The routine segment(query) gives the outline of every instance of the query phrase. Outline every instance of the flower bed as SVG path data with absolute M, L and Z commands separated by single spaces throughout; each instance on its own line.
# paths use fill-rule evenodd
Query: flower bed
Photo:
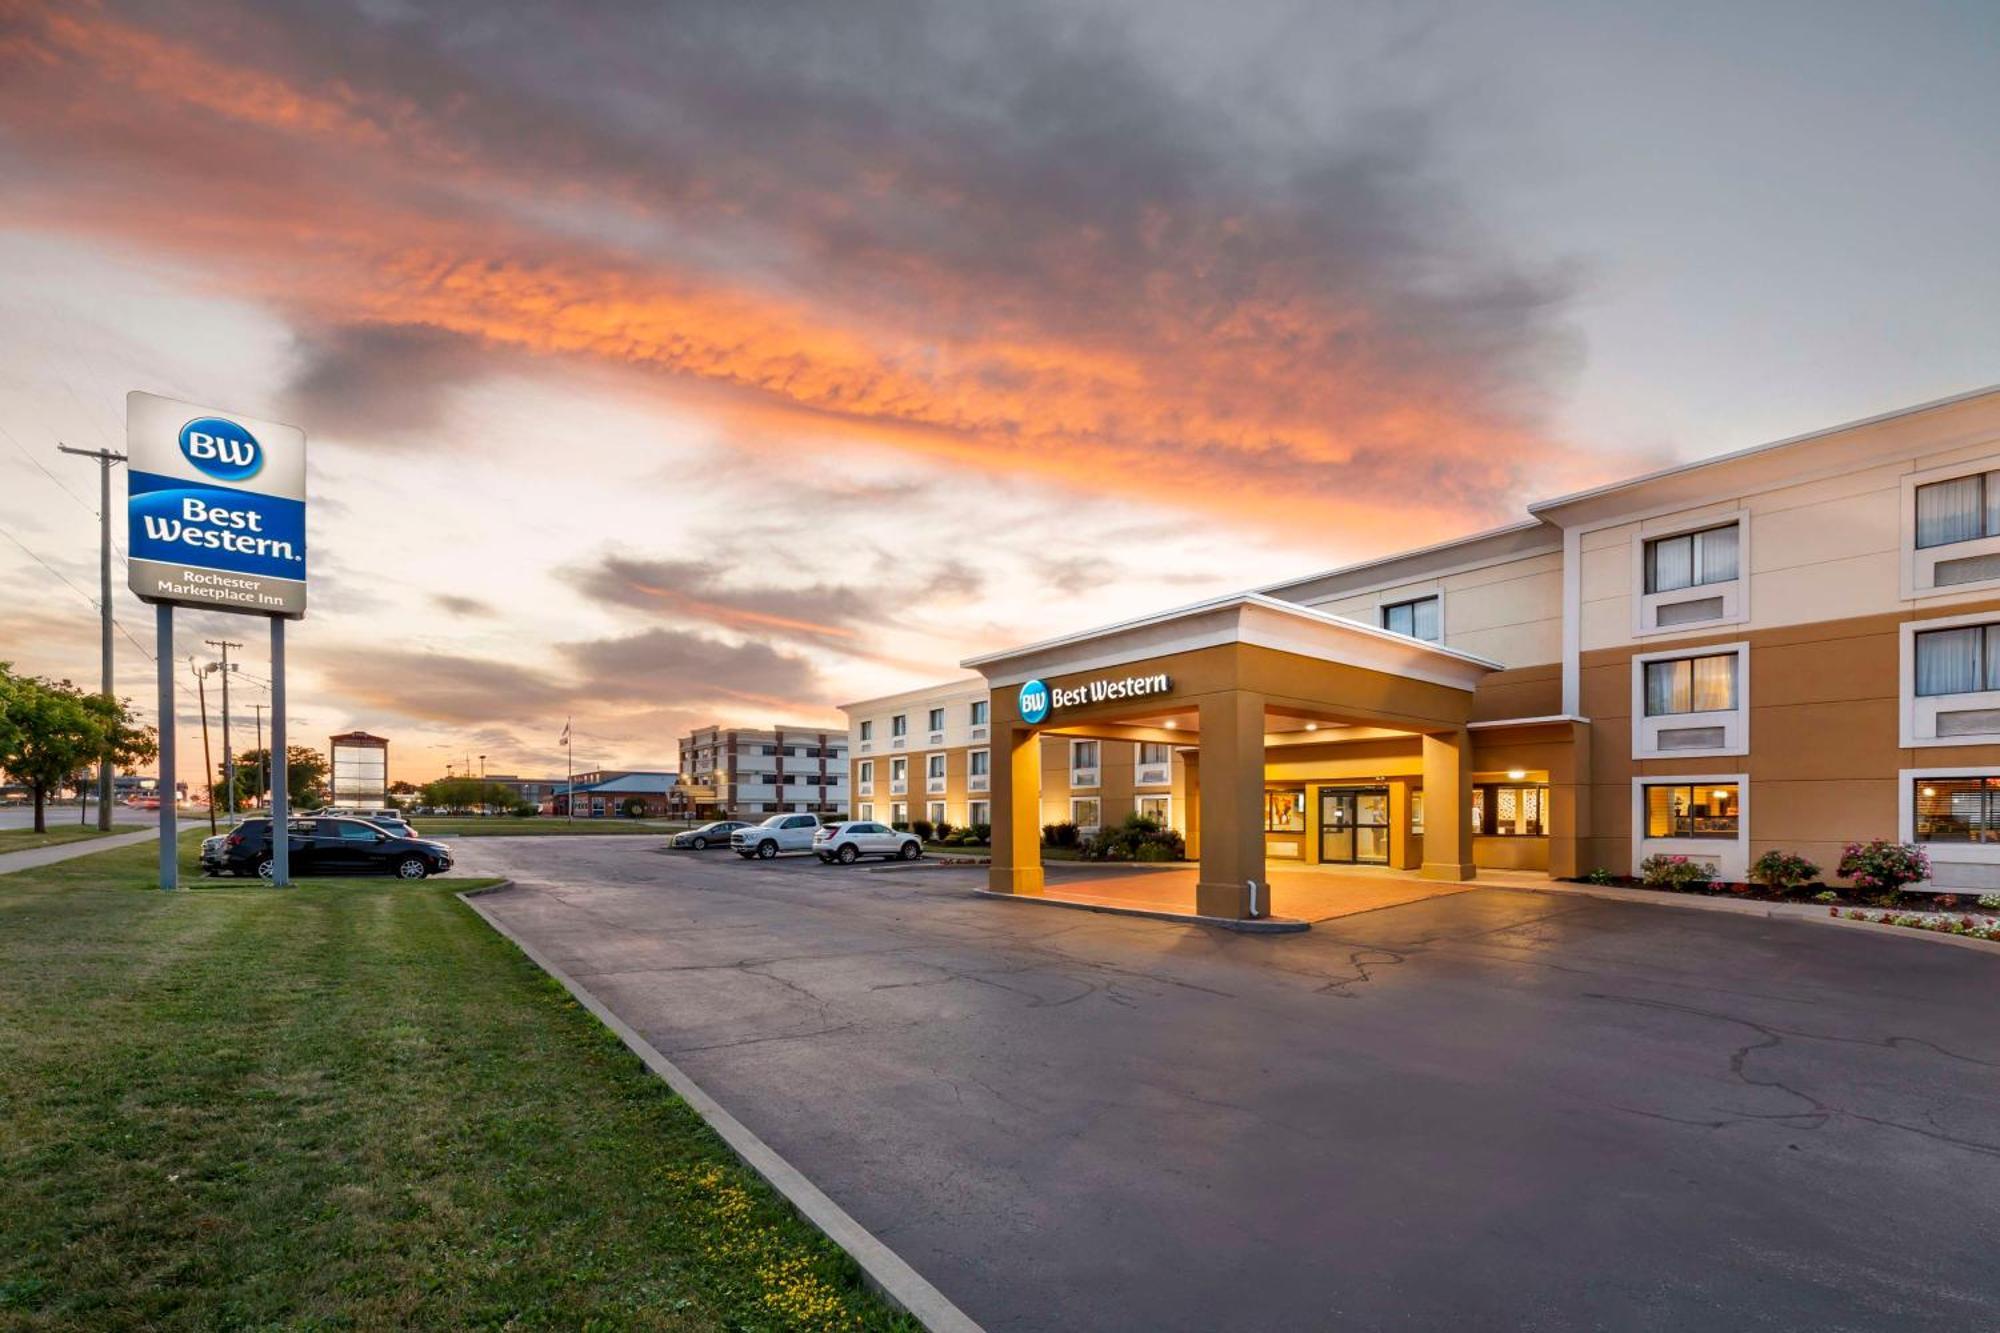
M 1832 907 L 1828 913 L 1835 918 L 1944 933 L 2000 943 L 2000 917 L 1966 913 L 1873 911 Z

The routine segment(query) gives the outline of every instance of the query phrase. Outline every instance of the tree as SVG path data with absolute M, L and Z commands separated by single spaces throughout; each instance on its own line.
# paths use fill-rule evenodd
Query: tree
M 114 696 L 88 693 L 67 681 L 56 682 L 18 675 L 0 664 L 0 711 L 8 719 L 0 727 L 0 769 L 31 788 L 34 801 L 34 829 L 46 832 L 46 800 L 76 773 L 107 755 L 116 766 L 146 762 L 158 754 L 155 729 L 134 723 L 127 702 Z
M 422 804 L 433 809 L 460 812 L 477 810 L 504 813 L 515 813 L 523 804 L 513 789 L 503 784 L 468 778 L 447 778 L 435 780 L 422 788 Z
M 321 753 L 306 746 L 288 745 L 287 789 L 290 811 L 313 808 L 321 804 L 328 767 Z M 242 810 L 260 805 L 267 793 L 259 789 L 262 779 L 270 775 L 270 750 L 253 748 L 240 753 L 236 763 L 236 809 Z M 221 808 L 226 801 L 227 781 L 218 777 L 209 787 L 216 807 Z

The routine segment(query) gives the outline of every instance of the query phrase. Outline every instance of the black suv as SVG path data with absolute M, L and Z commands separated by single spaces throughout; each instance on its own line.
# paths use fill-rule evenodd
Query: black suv
M 385 872 L 406 879 L 420 879 L 452 868 L 451 851 L 443 842 L 398 836 L 361 819 L 317 817 L 289 821 L 289 870 L 296 875 L 359 875 Z M 223 839 L 205 841 L 200 861 L 203 873 L 270 876 L 272 872 L 271 822 L 267 817 L 244 820 Z

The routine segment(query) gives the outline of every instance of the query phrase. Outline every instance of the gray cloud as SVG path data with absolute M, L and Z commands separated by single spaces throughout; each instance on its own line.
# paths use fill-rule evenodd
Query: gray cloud
M 373 323 L 342 325 L 303 333 L 298 340 L 298 367 L 285 393 L 286 410 L 313 424 L 316 432 L 330 433 L 355 443 L 401 443 L 431 432 L 442 423 L 453 392 L 463 384 L 492 371 L 496 357 L 477 340 L 446 330 L 420 325 Z
M 490 618 L 499 615 L 498 609 L 481 599 L 451 593 L 433 593 L 430 599 L 435 606 L 453 616 Z
M 815 706 L 825 691 L 811 663 L 760 642 L 729 643 L 686 631 L 655 627 L 633 635 L 559 645 L 562 652 L 586 678 L 588 692 L 674 704 L 752 702 L 783 709 L 792 704 Z

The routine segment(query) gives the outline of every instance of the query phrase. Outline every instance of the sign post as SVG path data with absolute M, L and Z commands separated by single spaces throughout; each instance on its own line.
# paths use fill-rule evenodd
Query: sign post
M 139 392 L 128 393 L 128 582 L 134 594 L 157 607 L 161 734 L 161 888 L 177 887 L 176 821 L 173 816 L 173 607 L 180 605 L 266 616 L 271 620 L 273 689 L 272 881 L 288 884 L 284 620 L 302 618 L 306 609 L 305 436 L 295 427 Z

